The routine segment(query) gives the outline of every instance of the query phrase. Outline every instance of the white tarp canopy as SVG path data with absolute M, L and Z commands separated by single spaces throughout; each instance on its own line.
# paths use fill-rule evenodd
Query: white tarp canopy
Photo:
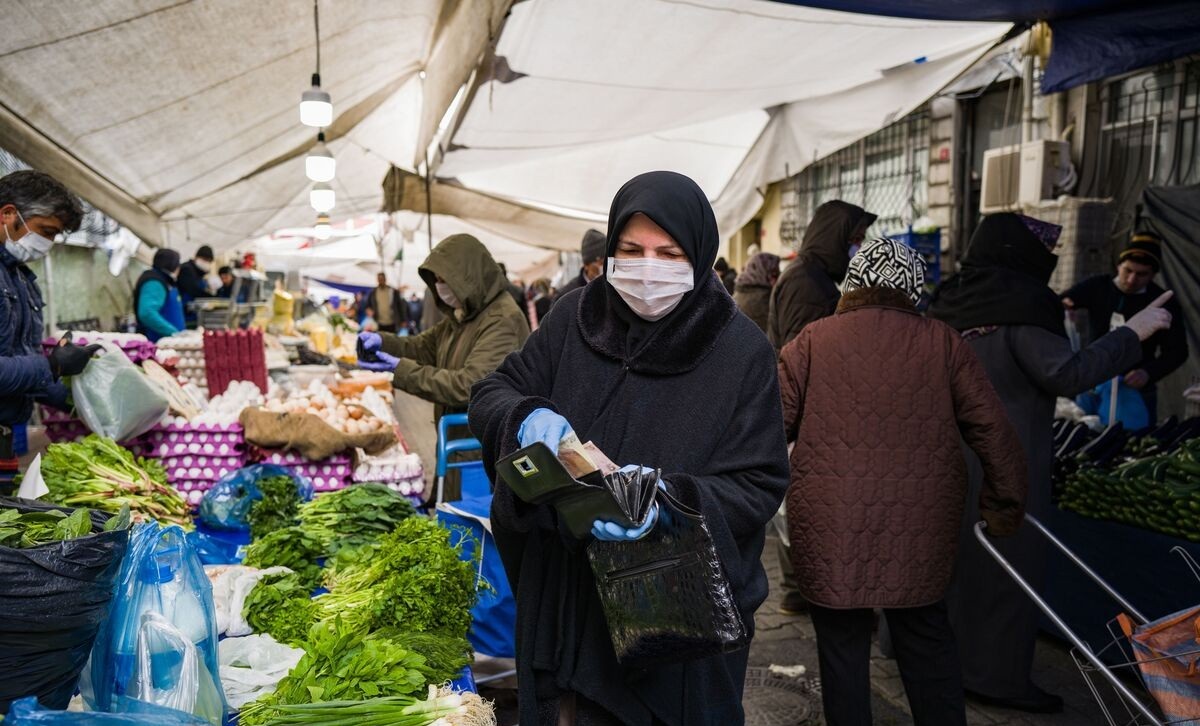
M 478 82 L 460 119 L 440 142 L 447 152 L 435 172 L 455 194 L 442 208 L 507 242 L 573 250 L 586 226 L 600 226 L 619 184 L 640 171 L 669 167 L 694 177 L 715 201 L 723 234 L 737 229 L 757 210 L 763 185 L 881 127 L 917 106 L 968 66 L 1009 28 L 1007 24 L 907 20 L 846 14 L 757 0 L 408 0 L 400 3 L 321 0 L 321 85 L 333 95 L 335 119 L 327 134 L 338 162 L 336 219 L 379 211 L 388 168 L 416 169 L 458 91 L 476 69 Z M 0 145 L 63 181 L 144 239 L 189 250 L 204 242 L 225 249 L 280 228 L 312 225 L 302 158 L 316 135 L 298 121 L 298 101 L 316 65 L 312 5 L 298 0 L 95 0 L 7 0 L 0 53 Z M 435 223 L 435 237 L 450 233 Z
M 360 286 L 373 285 L 383 262 L 391 283 L 422 291 L 425 286 L 417 271 L 431 248 L 425 216 L 406 211 L 397 213 L 387 221 L 380 214 L 376 220 L 355 225 L 350 229 L 335 229 L 335 236 L 329 240 L 314 244 L 310 238 L 286 233 L 254 241 L 260 260 L 270 269 L 297 271 L 304 277 Z M 550 262 L 556 262 L 557 255 L 546 250 L 515 242 L 457 218 L 440 215 L 433 215 L 434 243 L 452 234 L 471 234 L 482 242 L 497 261 L 505 264 L 511 274 L 518 276 L 537 274 Z

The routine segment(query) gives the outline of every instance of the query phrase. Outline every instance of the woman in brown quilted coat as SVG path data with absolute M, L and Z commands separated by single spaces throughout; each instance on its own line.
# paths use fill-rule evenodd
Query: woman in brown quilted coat
M 943 601 L 953 570 L 968 482 L 961 440 L 980 456 L 988 483 L 980 495 L 980 510 L 993 536 L 1010 535 L 1020 522 L 1028 478 L 1018 438 L 976 355 L 949 325 L 920 317 L 915 308 L 924 279 L 923 261 L 904 244 L 885 238 L 869 242 L 851 262 L 845 293 L 835 315 L 809 325 L 782 351 L 779 369 L 787 439 L 794 442 L 787 507 L 794 566 L 801 592 L 810 601 L 817 638 L 826 719 L 829 726 L 870 726 L 869 662 L 874 608 L 883 608 L 890 629 L 916 726 L 966 726 L 959 659 Z

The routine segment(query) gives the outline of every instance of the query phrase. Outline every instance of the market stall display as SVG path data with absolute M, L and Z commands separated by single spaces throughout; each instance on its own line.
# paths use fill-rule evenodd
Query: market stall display
M 192 383 L 203 391 L 207 396 L 208 390 L 202 331 L 184 331 L 174 336 L 160 339 L 157 344 L 160 350 L 168 350 L 176 354 L 178 358 L 176 368 L 181 378 L 181 383 Z
M 1200 543 L 1200 418 L 1181 422 L 1169 420 L 1140 436 L 1131 435 L 1118 426 L 1094 436 L 1074 426 L 1059 425 L 1060 453 L 1056 468 L 1059 507 L 1092 518 L 1113 520 Z

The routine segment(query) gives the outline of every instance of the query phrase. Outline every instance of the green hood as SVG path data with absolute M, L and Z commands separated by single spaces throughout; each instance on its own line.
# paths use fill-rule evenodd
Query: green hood
M 457 234 L 442 240 L 431 252 L 419 269 L 419 273 L 430 289 L 435 291 L 433 296 L 440 310 L 448 316 L 463 322 L 474 318 L 498 296 L 507 293 L 504 275 L 486 247 L 475 237 L 465 234 Z M 463 306 L 461 315 L 455 315 L 455 311 L 436 294 L 435 282 L 438 277 L 445 281 Z

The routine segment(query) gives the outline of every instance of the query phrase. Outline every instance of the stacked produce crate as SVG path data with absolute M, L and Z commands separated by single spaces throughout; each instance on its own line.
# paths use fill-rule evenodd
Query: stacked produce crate
M 250 457 L 261 463 L 274 464 L 286 467 L 311 481 L 316 492 L 325 492 L 343 489 L 353 481 L 353 470 L 350 455 L 340 454 L 318 461 L 310 460 L 293 451 L 270 451 L 258 449 L 252 451 Z
M 245 446 L 242 428 L 237 424 L 195 424 L 184 422 L 173 422 L 150 431 L 136 444 L 130 447 L 139 455 L 160 460 L 167 473 L 169 483 L 193 505 L 198 504 L 204 493 L 224 477 L 245 465 Z
M 210 396 L 221 394 L 235 381 L 252 381 L 264 395 L 268 390 L 265 344 L 261 330 L 206 330 L 203 337 L 203 349 L 208 391 Z
M 172 350 L 179 354 L 179 361 L 175 367 L 179 375 L 181 384 L 195 384 L 205 396 L 209 397 L 203 339 L 198 333 L 190 332 L 168 338 L 160 339 L 159 344 L 160 348 Z

